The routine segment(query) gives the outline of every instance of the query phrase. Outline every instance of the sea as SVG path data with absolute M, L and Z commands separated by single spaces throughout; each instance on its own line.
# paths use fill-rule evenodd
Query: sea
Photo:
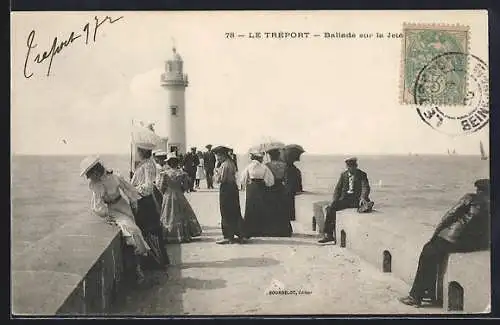
M 90 209 L 90 193 L 87 180 L 79 175 L 79 165 L 84 156 L 32 156 L 12 156 L 11 173 L 11 200 L 12 208 L 11 239 L 13 251 L 20 253 L 64 224 L 83 218 L 91 218 Z M 439 216 L 435 211 L 444 212 L 465 193 L 474 191 L 473 182 L 479 178 L 489 178 L 489 160 L 481 160 L 479 156 L 443 155 L 432 155 L 382 156 L 358 156 L 359 168 L 367 172 L 372 190 L 371 198 L 379 209 L 387 206 L 418 211 L 414 218 L 424 218 Z M 344 156 L 304 154 L 296 165 L 302 172 L 304 190 L 311 193 L 331 193 L 340 174 L 344 169 Z M 125 176 L 129 174 L 129 157 L 126 155 L 104 155 L 102 158 L 107 167 Z M 238 155 L 238 168 L 243 168 L 250 161 L 246 155 Z M 439 220 L 427 220 L 430 224 L 435 224 Z M 207 183 L 202 180 L 202 187 Z

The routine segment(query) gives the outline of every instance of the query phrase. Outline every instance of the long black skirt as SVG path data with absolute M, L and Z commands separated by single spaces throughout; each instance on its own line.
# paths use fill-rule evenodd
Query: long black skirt
M 278 182 L 274 186 L 266 188 L 265 199 L 265 206 L 267 210 L 266 215 L 267 219 L 265 225 L 263 226 L 264 232 L 264 236 L 273 237 L 290 237 L 292 234 L 292 227 L 290 222 L 289 207 L 290 202 L 287 198 L 286 190 L 282 183 Z
M 227 239 L 231 239 L 235 236 L 242 236 L 241 230 L 243 222 L 240 205 L 239 196 L 239 191 L 238 186 L 234 183 L 221 183 L 219 191 L 219 198 L 221 218 L 221 224 L 223 236 Z
M 140 199 L 138 202 L 138 208 L 135 217 L 136 224 L 141 230 L 146 241 L 151 248 L 150 254 L 143 259 L 143 267 L 146 269 L 150 269 L 163 268 L 170 263 L 166 248 L 160 218 L 153 195 L 149 195 Z
M 246 188 L 246 200 L 244 217 L 243 228 L 244 234 L 248 237 L 259 237 L 264 235 L 265 233 L 264 229 L 267 217 L 266 214 L 267 213 L 265 203 L 265 184 L 263 180 L 253 180 Z

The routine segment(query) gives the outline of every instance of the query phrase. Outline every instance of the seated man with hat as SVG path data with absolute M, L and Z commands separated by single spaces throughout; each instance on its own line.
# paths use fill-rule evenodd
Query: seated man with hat
M 334 191 L 332 203 L 327 208 L 324 226 L 324 236 L 318 243 L 336 242 L 336 211 L 337 211 L 349 208 L 357 208 L 368 205 L 370 210 L 373 205 L 369 198 L 370 191 L 370 187 L 367 175 L 364 171 L 358 169 L 357 158 L 352 157 L 345 160 L 347 170 L 342 173 L 336 186 Z
M 466 194 L 445 214 L 440 222 L 437 226 L 432 237 L 424 246 L 420 255 L 416 273 L 412 287 L 408 296 L 399 299 L 399 301 L 407 305 L 420 306 L 424 299 L 430 299 L 433 304 L 441 304 L 437 300 L 436 287 L 439 265 L 441 265 L 448 254 L 455 251 L 472 251 L 486 249 L 490 248 L 489 224 L 490 226 L 490 190 L 489 179 L 479 179 L 474 184 L 476 188 L 476 193 L 470 193 Z

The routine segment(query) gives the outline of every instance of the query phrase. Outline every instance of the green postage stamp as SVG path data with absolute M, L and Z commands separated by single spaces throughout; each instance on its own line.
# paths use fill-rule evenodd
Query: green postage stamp
M 443 61 L 440 57 L 446 53 L 461 53 L 467 56 L 469 49 L 469 27 L 458 25 L 426 24 L 403 24 L 403 33 L 402 64 L 400 74 L 400 98 L 401 104 L 438 105 L 463 105 L 467 90 L 467 60 Z M 425 98 L 416 98 L 416 87 L 425 87 L 425 91 L 419 91 L 426 94 Z M 421 76 L 422 70 L 426 70 L 425 76 Z M 438 70 L 428 66 L 439 66 Z M 444 70 L 453 73 L 443 73 Z M 440 61 L 437 65 L 436 60 Z M 448 67 L 442 65 L 450 65 Z

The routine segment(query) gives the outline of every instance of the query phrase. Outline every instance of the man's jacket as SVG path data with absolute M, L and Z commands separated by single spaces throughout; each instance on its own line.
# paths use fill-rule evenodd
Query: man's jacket
M 441 221 L 437 226 L 434 234 L 448 241 L 466 249 L 479 249 L 489 247 L 490 238 L 489 234 L 490 216 L 489 208 L 490 204 L 489 199 L 482 199 L 476 194 L 469 193 L 463 196 L 443 217 Z
M 353 190 L 354 198 L 359 201 L 362 198 L 369 202 L 370 187 L 368 179 L 366 173 L 359 169 L 356 169 L 354 173 L 354 183 Z M 345 199 L 348 194 L 349 186 L 349 171 L 345 171 L 340 174 L 339 180 L 335 188 L 333 196 L 333 201 L 337 201 Z

